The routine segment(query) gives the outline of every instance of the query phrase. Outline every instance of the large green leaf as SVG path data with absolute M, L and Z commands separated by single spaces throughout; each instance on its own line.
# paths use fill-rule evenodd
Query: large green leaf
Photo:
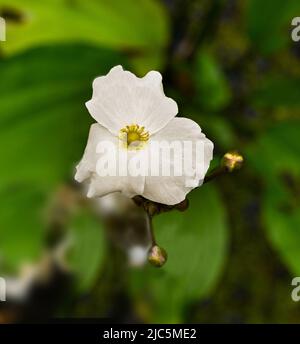
M 0 118 L 0 151 L 2 166 L 0 173 L 0 193 L 1 197 L 0 216 L 0 233 L 1 253 L 5 251 L 7 262 L 16 265 L 19 261 L 34 259 L 42 248 L 43 226 L 41 212 L 48 196 L 58 184 L 72 177 L 74 166 L 81 157 L 83 151 L 91 121 L 89 114 L 85 109 L 84 103 L 91 95 L 92 79 L 98 75 L 105 73 L 114 65 L 122 62 L 120 56 L 111 51 L 89 47 L 84 45 L 41 48 L 29 51 L 21 55 L 0 62 L 0 73 L 1 77 L 0 92 L 1 113 Z
M 85 1 L 81 0 L 68 1 L 60 0 L 0 0 L 0 14 L 11 13 L 8 17 L 16 19 L 7 21 L 7 41 L 2 45 L 2 49 L 9 54 L 34 46 L 46 43 L 69 42 L 82 42 L 98 44 L 109 47 L 126 48 L 141 48 L 154 51 L 166 44 L 168 33 L 165 13 L 162 7 L 157 1 L 149 0 L 125 0 L 120 1 L 94 0 Z
M 172 212 L 158 216 L 154 223 L 155 232 L 157 236 L 159 244 L 167 250 L 169 258 L 165 266 L 159 270 L 149 267 L 147 272 L 135 272 L 135 277 L 139 282 L 135 282 L 136 293 L 141 290 L 141 284 L 144 285 L 144 295 L 140 295 L 138 302 L 144 302 L 143 297 L 148 294 L 150 302 L 149 310 L 150 314 L 148 321 L 165 322 L 178 322 L 182 320 L 185 308 L 189 302 L 207 296 L 216 284 L 226 260 L 228 236 L 224 208 L 217 190 L 211 185 L 206 185 L 199 190 L 195 190 L 190 196 L 190 208 L 184 213 Z
M 120 57 L 109 51 L 91 48 L 83 45 L 35 49 L 27 53 L 0 63 L 1 82 L 0 89 L 1 114 L 0 119 L 0 148 L 1 158 L 7 168 L 0 170 L 1 185 L 13 182 L 27 181 L 32 183 L 50 185 L 70 175 L 73 167 L 83 150 L 91 119 L 83 104 L 91 97 L 92 79 L 98 75 L 105 73 L 114 65 L 121 61 Z
M 248 161 L 255 169 L 261 178 L 265 185 L 262 203 L 262 215 L 270 241 L 278 251 L 283 260 L 294 274 L 300 275 L 300 267 L 299 263 L 300 259 L 300 213 L 299 209 L 300 199 L 300 191 L 299 187 L 300 175 L 300 167 L 299 163 L 300 149 L 299 133 L 300 131 L 300 121 L 291 121 L 278 124 L 272 128 L 258 139 L 249 150 L 248 155 Z

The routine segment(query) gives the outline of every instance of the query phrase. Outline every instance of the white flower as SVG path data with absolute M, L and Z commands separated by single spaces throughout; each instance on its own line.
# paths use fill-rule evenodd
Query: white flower
M 175 101 L 165 96 L 162 84 L 162 77 L 159 72 L 151 71 L 143 78 L 139 78 L 130 72 L 126 71 L 120 66 L 116 66 L 105 76 L 94 79 L 92 99 L 85 104 L 91 115 L 97 122 L 91 126 L 87 145 L 82 160 L 78 165 L 75 178 L 78 182 L 89 181 L 88 197 L 100 197 L 113 192 L 120 192 L 129 197 L 140 195 L 150 200 L 169 205 L 176 204 L 184 200 L 187 193 L 197 186 L 202 184 L 213 155 L 213 143 L 206 138 L 198 124 L 187 118 L 175 118 L 178 112 L 178 108 Z M 137 155 L 146 157 L 149 152 L 151 141 L 156 142 L 179 142 L 183 143 L 188 141 L 194 143 L 189 159 L 193 167 L 193 172 L 185 172 L 180 175 L 172 175 L 166 176 L 161 173 L 155 176 L 151 175 L 109 175 L 102 177 L 98 174 L 97 164 L 102 153 L 98 149 L 100 142 L 109 142 L 117 149 L 126 151 L 126 159 L 131 159 Z M 177 166 L 178 162 L 173 155 L 160 161 L 160 167 L 165 168 Z M 196 153 L 195 142 L 200 142 L 202 146 L 202 154 L 200 158 Z

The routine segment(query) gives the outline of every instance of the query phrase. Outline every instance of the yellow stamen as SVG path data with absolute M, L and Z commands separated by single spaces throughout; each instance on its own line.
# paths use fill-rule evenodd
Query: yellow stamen
M 125 147 L 125 148 L 130 149 L 140 149 L 144 147 L 149 138 L 149 134 L 145 129 L 143 126 L 140 126 L 136 124 L 131 124 L 121 129 L 119 134 L 119 138 Z

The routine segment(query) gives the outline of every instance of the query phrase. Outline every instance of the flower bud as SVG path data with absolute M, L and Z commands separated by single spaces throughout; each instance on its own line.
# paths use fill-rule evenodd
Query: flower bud
M 223 156 L 221 164 L 224 167 L 230 172 L 232 172 L 241 168 L 243 163 L 244 159 L 242 155 L 235 151 L 231 151 L 233 152 L 228 152 Z
M 151 248 L 148 256 L 148 260 L 153 266 L 157 267 L 161 267 L 166 263 L 167 259 L 167 252 L 162 248 L 156 245 Z

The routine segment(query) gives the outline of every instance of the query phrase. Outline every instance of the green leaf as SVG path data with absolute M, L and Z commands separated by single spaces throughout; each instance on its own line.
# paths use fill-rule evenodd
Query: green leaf
M 0 170 L 1 185 L 16 182 L 30 182 L 40 185 L 51 186 L 72 174 L 75 163 L 80 159 L 92 120 L 87 111 L 84 104 L 91 96 L 92 80 L 97 76 L 108 72 L 111 67 L 121 61 L 120 57 L 113 52 L 81 45 L 75 46 L 64 46 L 49 48 L 42 48 L 30 51 L 22 55 L 0 63 L 1 84 L 0 89 L 1 114 L 0 121 L 0 148 L 1 158 L 7 167 Z
M 134 0 L 111 1 L 103 0 L 91 0 L 87 1 L 81 0 L 68 1 L 58 0 L 0 0 L 0 15 L 9 11 L 15 14 L 15 20 L 7 20 L 7 41 L 3 44 L 2 49 L 9 54 L 31 47 L 47 43 L 72 42 L 85 42 L 113 48 L 129 49 L 140 48 L 153 51 L 166 45 L 168 34 L 166 16 L 162 6 L 157 1 L 149 0 L 140 0 L 138 3 Z
M 43 220 L 41 215 L 47 199 L 59 184 L 73 177 L 74 166 L 81 157 L 87 138 L 89 127 L 92 121 L 83 103 L 90 98 L 92 89 L 92 81 L 96 76 L 106 73 L 113 66 L 123 61 L 119 55 L 109 50 L 94 48 L 84 45 L 62 46 L 34 49 L 18 56 L 0 62 L 0 73 L 1 77 L 0 92 L 1 113 L 0 120 L 0 152 L 2 164 L 6 167 L 0 169 L 0 194 L 2 200 L 0 210 L 0 253 L 7 262 L 15 267 L 25 260 L 35 259 L 43 246 Z
M 299 260 L 300 262 L 300 213 L 299 209 L 300 195 L 300 190 L 299 186 L 300 178 L 300 167 L 299 163 L 300 147 L 299 135 L 300 129 L 300 121 L 292 121 L 281 123 L 276 125 L 258 139 L 249 149 L 247 156 L 247 160 L 255 169 L 265 184 L 265 188 L 262 200 L 262 215 L 267 232 L 268 238 L 278 252 L 285 263 L 292 273 L 299 275 L 300 271 Z
M 69 263 L 75 274 L 77 280 L 76 289 L 80 292 L 87 290 L 92 286 L 98 276 L 105 253 L 105 246 L 104 229 L 102 223 L 89 212 L 83 212 L 77 215 L 73 220 L 71 224 L 71 229 L 73 246 L 70 253 Z
M 277 76 L 266 79 L 258 89 L 253 94 L 252 98 L 254 105 L 261 107 L 276 107 L 281 106 L 293 108 L 300 107 L 300 79 L 280 77 Z
M 275 52 L 280 49 L 285 47 L 291 40 L 290 32 L 291 24 L 291 19 L 299 14 L 300 4 L 298 0 L 263 0 L 265 1 L 257 0 L 249 0 L 246 19 L 247 30 L 250 38 L 261 53 L 267 54 Z
M 200 50 L 197 56 L 195 76 L 196 80 L 196 84 L 198 92 L 197 97 L 200 103 L 205 109 L 210 110 L 217 111 L 225 107 L 230 102 L 231 96 L 231 92 L 227 81 L 225 76 L 218 63 L 210 53 L 204 50 Z
M 41 209 L 45 204 L 45 193 L 38 186 L 21 184 L 9 187 L 1 195 L 2 200 L 0 210 L 0 250 L 1 264 L 3 261 L 6 271 L 15 271 L 20 267 L 20 263 L 29 263 L 39 258 L 42 252 L 43 244 L 43 239 L 44 233 L 42 223 L 42 214 Z
M 262 133 L 252 145 L 247 149 L 247 160 L 263 178 L 267 181 L 273 176 L 278 176 L 283 172 L 289 172 L 296 176 L 300 168 L 298 160 L 300 152 L 300 142 L 299 140 L 300 120 L 290 121 L 281 122 L 273 126 L 266 132 Z
M 217 190 L 211 185 L 206 185 L 192 193 L 189 198 L 191 207 L 184 213 L 173 212 L 159 215 L 154 222 L 154 227 L 159 245 L 165 248 L 168 253 L 168 260 L 165 266 L 160 269 L 149 267 L 146 272 L 135 272 L 135 284 L 136 292 L 141 292 L 141 283 L 144 287 L 145 294 L 150 297 L 151 303 L 149 307 L 151 312 L 148 321 L 163 322 L 181 322 L 185 308 L 190 301 L 200 299 L 208 295 L 215 286 L 222 271 L 226 258 L 228 234 L 226 225 L 225 212 Z M 140 294 L 140 302 L 145 296 Z
M 236 137 L 233 129 L 230 122 L 227 118 L 221 115 L 214 114 L 213 116 L 206 116 L 204 121 L 203 119 L 203 123 L 205 123 L 205 132 L 207 132 L 207 136 L 214 138 L 215 141 L 222 149 L 224 151 L 231 149 L 236 146 Z M 196 120 L 201 126 L 201 119 Z
M 300 214 L 299 207 L 300 197 L 299 195 L 300 191 L 299 187 L 293 190 L 280 179 L 275 180 L 271 179 L 268 183 L 263 200 L 263 218 L 266 225 L 268 236 L 275 249 L 278 251 L 283 261 L 295 276 L 299 276 L 300 272 L 300 268 L 299 264 L 300 258 L 300 254 L 299 250 L 300 244 Z M 300 179 L 300 172 L 298 176 L 295 180 L 295 185 L 299 185 Z

